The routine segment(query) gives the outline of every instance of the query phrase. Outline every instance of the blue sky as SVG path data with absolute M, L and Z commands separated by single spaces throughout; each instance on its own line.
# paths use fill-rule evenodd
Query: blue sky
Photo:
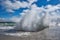
M 6 11 L 5 5 L 2 5 L 5 3 L 3 2 L 7 0 L 0 0 L 0 18 L 10 18 L 14 16 L 20 17 L 20 13 L 24 11 L 23 10 L 29 9 L 26 7 L 24 8 L 20 8 L 15 10 L 13 8 L 14 12 L 10 12 Z M 37 2 L 33 2 L 32 4 L 36 4 L 39 8 L 40 7 L 48 5 L 55 5 L 60 4 L 60 0 L 37 0 Z M 21 2 L 29 2 L 26 0 L 18 0 Z M 13 4 L 14 2 L 14 0 L 8 0 L 11 1 Z M 24 5 L 23 4 L 23 6 L 24 6 Z

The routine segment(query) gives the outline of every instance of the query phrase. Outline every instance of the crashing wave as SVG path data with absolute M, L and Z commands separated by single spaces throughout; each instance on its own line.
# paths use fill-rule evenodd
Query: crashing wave
M 52 20 L 54 19 L 54 20 L 56 19 L 59 18 L 59 15 L 58 14 L 59 14 L 59 8 L 60 8 L 59 5 L 53 6 L 52 5 L 49 5 L 45 7 L 38 7 L 36 5 L 33 5 L 31 6 L 31 9 L 25 10 L 21 13 L 24 14 L 20 17 L 20 22 L 18 22 L 17 26 L 15 27 L 16 30 L 22 30 L 22 31 L 38 31 L 41 30 L 51 25 L 50 24 L 52 24 Z M 57 14 L 58 13 L 58 14 Z M 58 16 L 57 16 L 58 15 Z

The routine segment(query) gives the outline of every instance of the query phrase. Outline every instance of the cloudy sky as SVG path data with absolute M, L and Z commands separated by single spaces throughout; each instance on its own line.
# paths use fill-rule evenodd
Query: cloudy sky
M 47 12 L 50 11 L 52 11 L 58 9 L 59 11 L 56 12 L 60 12 L 60 4 L 60 0 L 0 0 L 0 19 L 7 19 L 5 18 L 9 19 L 16 20 L 14 19 L 20 19 L 21 16 L 25 14 L 24 13 L 33 13 L 31 14 L 36 13 L 37 13 L 37 14 L 42 12 L 39 11 L 43 10 Z M 60 15 L 60 13 L 56 14 L 52 13 L 54 15 Z M 29 14 L 27 14 L 27 15 L 28 15 Z M 40 15 L 41 15 L 41 14 L 40 13 Z M 18 21 L 19 20 L 17 20 L 17 21 Z

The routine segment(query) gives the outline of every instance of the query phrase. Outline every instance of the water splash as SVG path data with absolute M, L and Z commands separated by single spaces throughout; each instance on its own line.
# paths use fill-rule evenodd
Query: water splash
M 49 5 L 46 7 L 37 7 L 35 4 L 30 7 L 32 9 L 25 10 L 21 13 L 24 14 L 19 18 L 21 18 L 20 21 L 15 29 L 17 30 L 30 31 L 34 31 L 41 30 L 46 27 L 51 25 L 49 24 L 51 23 L 52 25 L 52 22 L 50 22 L 54 19 L 56 19 L 60 16 L 56 16 L 60 13 L 56 11 L 60 8 L 59 7 L 58 5 L 56 6 Z M 51 11 L 51 9 L 52 9 L 52 10 Z M 57 13 L 58 13 L 58 14 L 57 15 Z

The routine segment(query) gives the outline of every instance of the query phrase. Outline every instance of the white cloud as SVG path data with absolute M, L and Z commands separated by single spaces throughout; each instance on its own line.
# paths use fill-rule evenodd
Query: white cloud
M 10 1 L 10 0 L 6 0 L 2 2 L 3 6 L 6 8 L 7 12 L 14 12 L 14 10 L 18 10 L 19 8 L 23 8 L 30 7 L 30 6 L 32 3 L 38 1 L 36 0 L 28 0 L 29 2 L 30 3 L 26 2 L 21 2 L 16 0 L 13 2 Z
M 59 9 L 60 9 L 60 4 L 54 6 L 52 5 L 48 5 L 44 8 L 47 8 L 48 11 L 53 11 Z
M 37 0 L 27 0 L 29 1 L 29 5 L 30 7 L 32 3 L 37 2 Z
M 3 5 L 6 9 L 7 10 L 9 11 L 7 12 L 13 12 L 13 10 L 18 10 L 16 9 L 28 7 L 28 3 L 26 2 L 15 1 L 13 4 L 11 1 L 7 0 L 5 1 L 3 1 Z

